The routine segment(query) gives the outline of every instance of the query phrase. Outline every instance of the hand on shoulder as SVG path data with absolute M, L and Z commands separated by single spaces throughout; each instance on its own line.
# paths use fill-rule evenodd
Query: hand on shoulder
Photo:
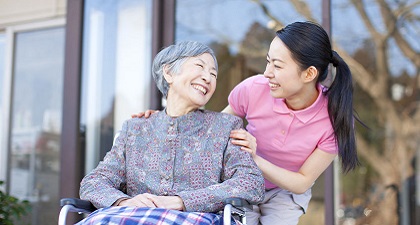
M 159 110 L 154 110 L 148 109 L 150 110 L 146 110 L 145 112 L 140 112 L 136 114 L 132 114 L 131 117 L 132 118 L 143 118 L 141 117 L 149 118 L 150 116 L 151 115 L 155 113 L 159 112 Z

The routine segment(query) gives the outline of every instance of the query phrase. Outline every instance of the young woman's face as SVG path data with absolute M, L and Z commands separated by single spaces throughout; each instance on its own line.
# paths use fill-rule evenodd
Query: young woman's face
M 217 72 L 215 68 L 215 63 L 213 58 L 209 53 L 205 53 L 195 57 L 188 58 L 182 65 L 178 74 L 172 75 L 172 82 L 170 82 L 170 92 L 168 96 L 171 101 L 176 101 L 178 106 L 182 106 L 186 108 L 198 108 L 204 106 L 208 102 L 215 91 L 216 87 Z
M 267 54 L 267 63 L 265 71 L 264 76 L 269 79 L 270 93 L 273 97 L 278 98 L 284 98 L 289 99 L 298 96 L 304 85 L 303 81 L 301 78 L 302 73 L 298 65 L 292 58 L 291 53 L 282 41 L 276 36 L 271 43 L 269 50 Z

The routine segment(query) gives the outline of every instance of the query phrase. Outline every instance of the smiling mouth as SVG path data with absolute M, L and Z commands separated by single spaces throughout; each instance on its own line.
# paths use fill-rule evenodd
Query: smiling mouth
M 269 83 L 270 88 L 278 88 L 281 86 L 278 84 Z
M 208 91 L 207 89 L 202 86 L 198 85 L 192 85 L 193 88 L 201 92 L 205 95 Z

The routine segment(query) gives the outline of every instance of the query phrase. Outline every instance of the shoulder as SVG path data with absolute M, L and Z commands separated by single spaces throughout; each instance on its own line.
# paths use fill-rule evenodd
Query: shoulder
M 124 121 L 123 125 L 123 129 L 130 131 L 140 130 L 140 128 L 143 129 L 153 126 L 153 125 L 159 116 L 158 113 L 156 113 L 149 116 L 151 117 L 148 118 L 143 118 L 145 117 L 139 118 L 131 118 Z
M 202 110 L 202 111 L 205 116 L 207 120 L 207 121 L 211 121 L 215 122 L 216 121 L 220 123 L 229 124 L 238 124 L 242 125 L 242 119 L 239 117 L 231 114 L 219 112 L 217 112 L 209 110 Z
M 249 99 L 254 97 L 256 93 L 264 93 L 268 91 L 269 93 L 268 79 L 263 76 L 264 75 L 259 74 L 247 78 L 235 86 L 231 92 L 229 96 L 229 103 L 236 102 L 234 103 L 241 102 L 245 102 Z
M 269 90 L 268 79 L 263 76 L 263 75 L 259 74 L 247 78 L 237 85 L 234 89 L 235 91 L 236 89 L 236 93 L 240 95 L 245 95 L 249 97 L 247 98 L 252 98 L 256 96 L 257 95 L 258 96 L 262 93 L 269 93 Z
M 245 86 L 250 87 L 255 85 L 259 86 L 260 85 L 264 85 L 268 84 L 268 79 L 263 76 L 262 74 L 258 74 L 247 78 L 241 82 L 238 86 Z

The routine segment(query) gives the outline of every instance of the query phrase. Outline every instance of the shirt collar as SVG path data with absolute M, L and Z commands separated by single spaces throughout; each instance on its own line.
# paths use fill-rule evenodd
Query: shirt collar
M 284 98 L 273 98 L 274 103 L 273 106 L 273 111 L 280 114 L 291 114 L 295 115 L 297 119 L 304 123 L 308 122 L 310 120 L 317 115 L 320 110 L 327 105 L 327 98 L 323 93 L 322 87 L 319 85 L 317 85 L 318 93 L 319 93 L 317 98 L 315 102 L 310 106 L 302 110 L 293 110 L 289 109 L 286 103 Z
M 164 124 L 167 124 L 171 126 L 174 125 L 180 129 L 193 129 L 194 127 L 201 126 L 205 121 L 205 117 L 203 116 L 204 110 L 200 109 L 195 110 L 188 113 L 184 115 L 176 117 L 170 117 L 170 116 L 166 114 L 166 107 L 165 109 L 159 112 L 158 113 L 158 121 L 160 121 Z

